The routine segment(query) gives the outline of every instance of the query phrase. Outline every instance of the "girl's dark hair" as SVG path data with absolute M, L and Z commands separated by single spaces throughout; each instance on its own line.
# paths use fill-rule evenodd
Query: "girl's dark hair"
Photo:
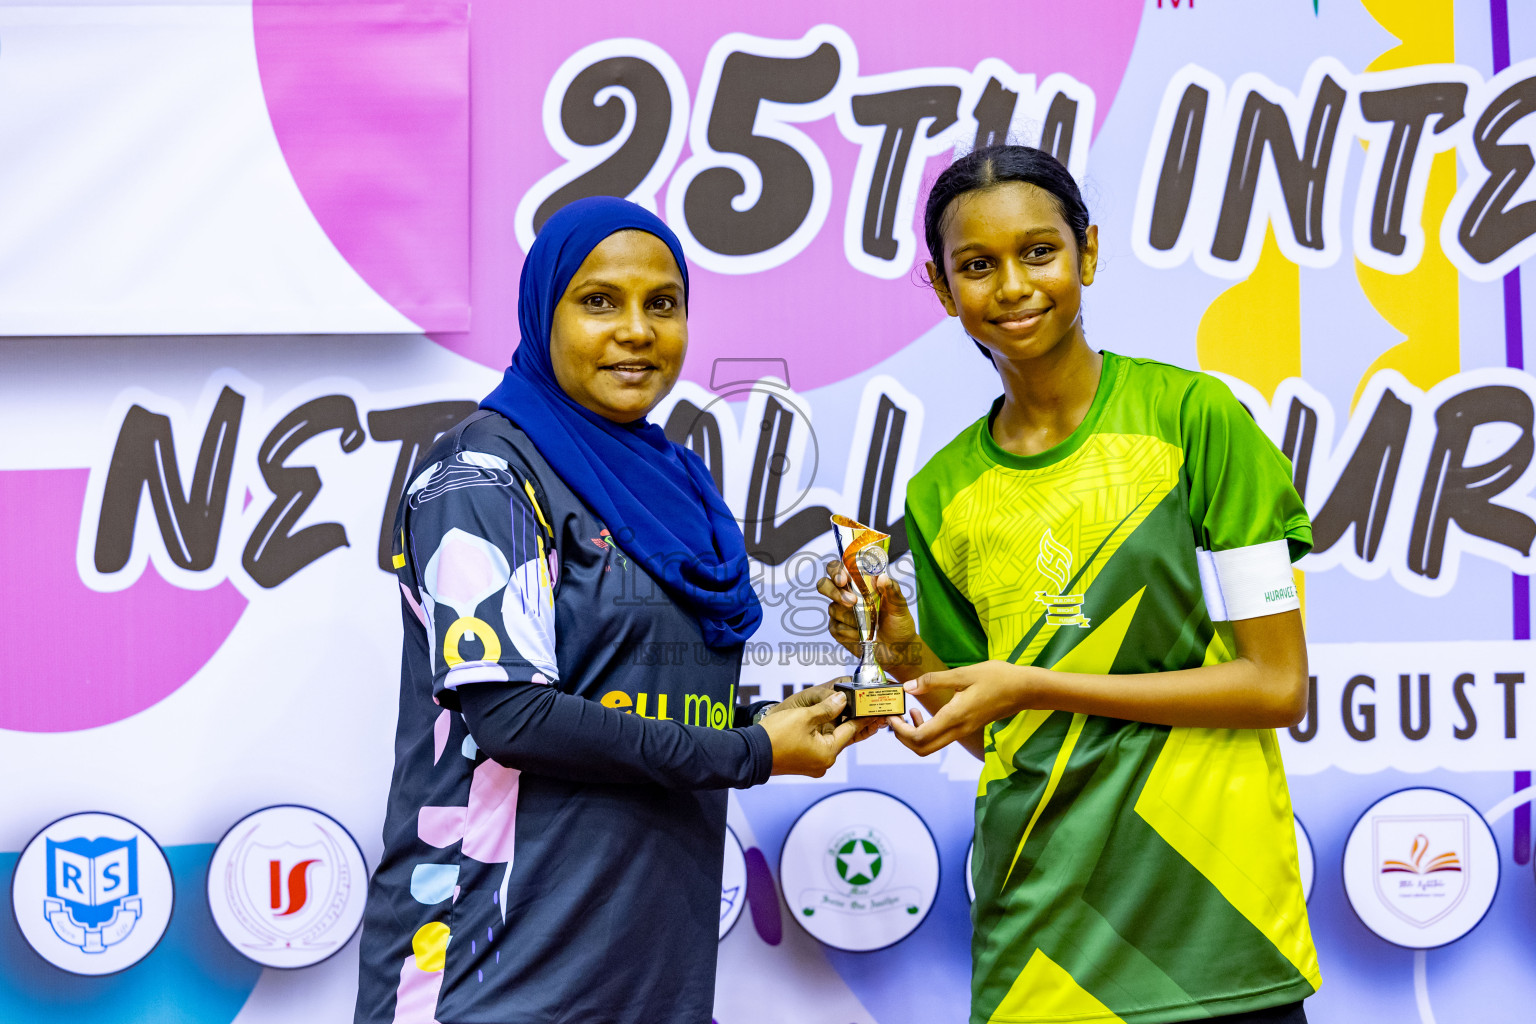
M 1032 147 L 1002 144 L 981 148 L 959 158 L 941 173 L 930 191 L 925 208 L 925 233 L 930 256 L 942 276 L 945 272 L 942 241 L 943 218 L 951 203 L 963 194 L 986 190 L 1007 182 L 1021 182 L 1038 187 L 1051 195 L 1060 214 L 1071 230 L 1080 250 L 1086 243 L 1089 214 L 1076 183 L 1066 168 L 1047 152 Z
M 925 234 L 930 256 L 941 277 L 947 281 L 943 248 L 942 228 L 945 215 L 954 200 L 968 193 L 987 190 L 1008 182 L 1022 182 L 1042 189 L 1051 196 L 1060 214 L 1072 232 L 1080 252 L 1086 244 L 1090 217 L 1077 185 L 1070 173 L 1057 159 L 1045 151 L 1028 146 L 1000 144 L 977 149 L 958 159 L 942 172 L 930 190 L 925 209 Z M 991 353 L 977 342 L 977 347 L 990 359 Z

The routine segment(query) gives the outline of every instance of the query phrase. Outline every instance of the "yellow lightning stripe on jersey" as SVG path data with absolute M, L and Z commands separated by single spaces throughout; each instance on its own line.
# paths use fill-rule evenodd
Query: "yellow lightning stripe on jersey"
M 1058 671 L 1088 674 L 1104 674 L 1112 666 L 1146 588 L 1142 587 L 1101 626 L 1059 660 L 1053 668 Z M 1074 714 L 1065 739 L 1056 758 L 1045 790 L 1021 837 L 1008 873 L 1004 880 L 1005 885 L 1020 857 L 1033 829 L 1056 790 L 1087 718 L 1085 714 Z M 1007 775 L 1016 768 L 1010 757 L 1002 774 Z
M 1066 736 L 1056 758 L 1045 789 L 1021 837 L 1003 884 L 1006 886 L 1029 838 L 1032 831 L 1055 792 L 1086 721 L 1086 714 L 1074 714 Z

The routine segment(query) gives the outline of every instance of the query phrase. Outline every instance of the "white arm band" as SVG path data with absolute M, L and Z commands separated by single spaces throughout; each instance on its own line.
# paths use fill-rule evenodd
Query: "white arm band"
M 1297 609 L 1300 605 L 1290 561 L 1288 542 L 1282 539 L 1241 548 L 1212 552 L 1197 548 L 1197 562 L 1208 611 L 1213 621 L 1246 619 Z

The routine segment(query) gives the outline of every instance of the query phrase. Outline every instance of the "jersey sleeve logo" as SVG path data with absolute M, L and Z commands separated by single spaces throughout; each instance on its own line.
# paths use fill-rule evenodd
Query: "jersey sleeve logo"
M 460 451 L 451 459 L 437 462 L 423 470 L 406 490 L 406 501 L 413 511 L 446 493 L 464 488 L 484 486 L 509 486 L 514 482 L 507 460 L 491 454 L 471 451 Z
M 1035 569 L 1048 581 L 1055 584 L 1055 592 L 1035 591 L 1035 601 L 1046 607 L 1046 624 L 1054 626 L 1077 626 L 1083 629 L 1090 628 L 1090 619 L 1082 614 L 1084 594 L 1063 594 L 1072 580 L 1073 557 L 1071 550 L 1058 542 L 1048 527 L 1040 538 Z

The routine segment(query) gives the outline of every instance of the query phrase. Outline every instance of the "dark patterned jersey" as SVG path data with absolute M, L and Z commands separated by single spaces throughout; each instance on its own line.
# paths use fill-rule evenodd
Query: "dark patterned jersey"
M 371 883 L 362 941 L 358 1023 L 541 1024 L 624 1022 L 705 1024 L 712 1006 L 727 787 L 762 783 L 771 770 L 771 748 L 761 727 L 732 728 L 740 648 L 716 652 L 703 645 L 698 626 L 557 477 L 524 434 L 498 413 L 479 412 L 439 440 L 422 460 L 400 504 L 393 548 L 405 625 L 395 763 L 384 830 L 384 855 Z

